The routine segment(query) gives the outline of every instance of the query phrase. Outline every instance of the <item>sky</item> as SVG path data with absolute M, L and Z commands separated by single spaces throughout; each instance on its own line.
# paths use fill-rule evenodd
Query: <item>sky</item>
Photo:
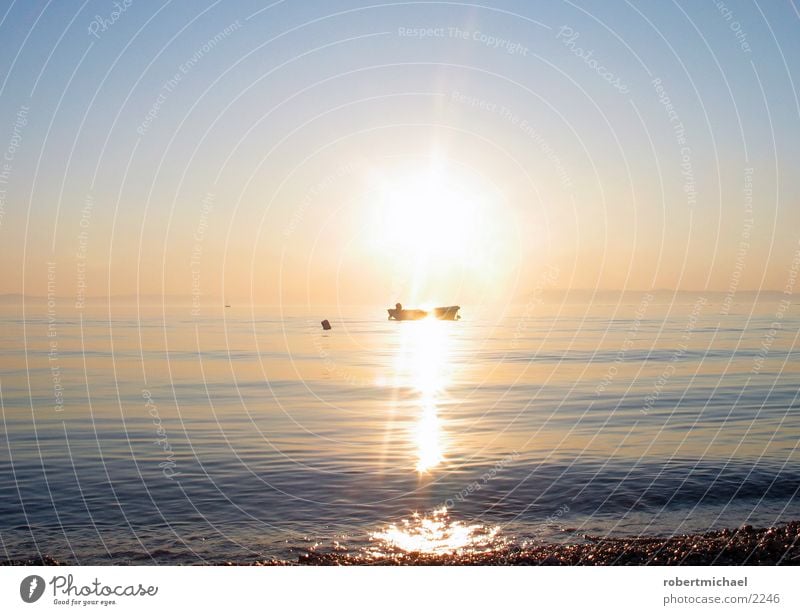
M 142 295 L 260 303 L 448 304 L 504 301 L 543 289 L 783 290 L 797 268 L 800 233 L 800 106 L 796 89 L 800 79 L 800 13 L 793 1 L 481 2 L 282 1 L 98 2 L 17 2 L 0 4 L 0 241 L 3 265 L 0 293 L 81 298 Z

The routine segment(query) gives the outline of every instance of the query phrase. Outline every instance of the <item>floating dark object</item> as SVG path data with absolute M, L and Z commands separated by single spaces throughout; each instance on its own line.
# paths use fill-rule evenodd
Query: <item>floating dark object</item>
M 418 320 L 426 318 L 430 313 L 420 309 L 403 309 L 401 304 L 397 303 L 394 309 L 388 309 L 389 317 L 390 320 Z M 444 320 L 456 320 L 460 319 L 458 312 L 461 306 L 434 307 L 433 314 L 437 319 Z
M 331 326 L 328 320 L 327 319 L 320 322 L 324 330 L 331 330 L 332 327 Z

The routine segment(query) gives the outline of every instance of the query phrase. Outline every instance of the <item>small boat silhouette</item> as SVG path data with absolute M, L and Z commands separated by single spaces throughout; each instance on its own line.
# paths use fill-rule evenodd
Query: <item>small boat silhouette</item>
M 419 309 L 403 309 L 402 304 L 397 303 L 394 309 L 391 308 L 387 309 L 390 320 L 418 320 L 426 318 L 430 312 Z M 442 320 L 460 320 L 458 313 L 460 306 L 447 306 L 445 307 L 437 307 L 433 309 L 433 314 L 435 318 Z

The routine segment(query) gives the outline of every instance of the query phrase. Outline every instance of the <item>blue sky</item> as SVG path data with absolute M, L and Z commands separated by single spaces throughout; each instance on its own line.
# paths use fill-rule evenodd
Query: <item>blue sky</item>
M 558 269 L 557 287 L 714 289 L 783 289 L 800 240 L 800 186 L 795 169 L 800 147 L 800 109 L 797 96 L 800 17 L 791 2 L 378 2 L 168 2 L 159 7 L 135 0 L 113 21 L 114 2 L 17 2 L 0 8 L 1 146 L 16 143 L 4 185 L 1 236 L 7 265 L 0 292 L 43 294 L 47 261 L 58 262 L 60 294 L 74 292 L 82 228 L 90 295 L 145 293 L 188 294 L 201 278 L 203 295 L 249 297 L 259 301 L 392 300 L 399 289 L 433 301 L 432 289 L 451 281 L 448 295 L 484 301 L 529 289 L 548 267 Z M 370 221 L 384 204 L 375 198 L 376 182 L 397 187 L 430 170 L 432 158 L 460 185 L 452 199 L 481 194 L 469 230 L 410 210 L 420 224 L 442 224 L 420 235 L 453 244 L 425 266 L 418 243 L 389 245 Z M 93 204 L 89 221 L 83 213 L 88 196 Z M 202 202 L 210 193 L 214 206 L 204 212 Z

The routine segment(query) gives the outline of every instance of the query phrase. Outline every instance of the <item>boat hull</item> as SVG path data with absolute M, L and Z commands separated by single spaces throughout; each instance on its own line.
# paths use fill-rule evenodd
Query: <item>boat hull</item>
M 443 320 L 456 320 L 461 319 L 457 312 L 460 310 L 460 306 L 448 306 L 446 307 L 438 307 L 434 309 L 434 314 L 436 318 Z
M 418 320 L 426 318 L 428 316 L 428 312 L 421 310 L 409 310 L 403 309 L 399 310 L 395 309 L 388 309 L 389 319 L 398 320 Z
M 389 315 L 389 319 L 401 321 L 410 320 L 420 320 L 425 318 L 430 314 L 426 311 L 417 309 L 386 309 Z M 433 313 L 434 317 L 441 320 L 459 320 L 458 312 L 461 306 L 434 307 Z

